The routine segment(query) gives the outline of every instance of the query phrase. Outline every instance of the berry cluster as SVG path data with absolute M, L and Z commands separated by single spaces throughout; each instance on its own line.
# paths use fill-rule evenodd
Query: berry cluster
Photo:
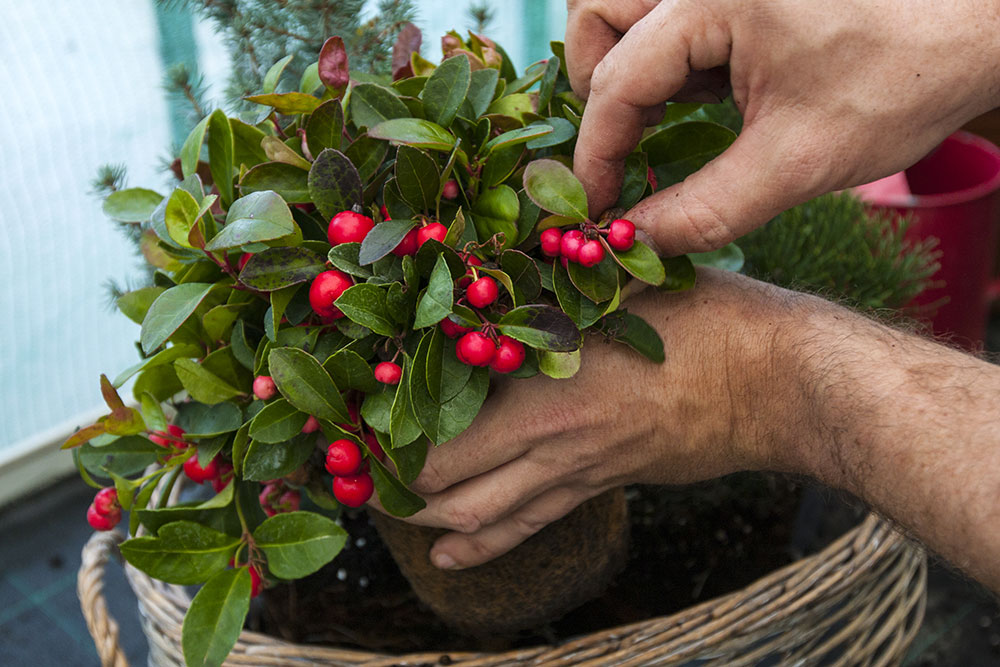
M 540 236 L 542 254 L 552 258 L 562 258 L 563 263 L 574 262 L 586 267 L 595 266 L 605 259 L 605 248 L 599 236 L 606 235 L 606 244 L 616 251 L 628 251 L 635 243 L 635 225 L 626 219 L 616 219 L 606 228 L 594 228 L 587 233 L 579 229 L 571 229 L 565 232 L 558 228 L 550 228 L 543 231 Z
M 300 507 L 301 496 L 299 491 L 288 487 L 282 479 L 261 482 L 265 486 L 260 493 L 258 499 L 263 510 L 268 517 L 274 516 L 277 514 L 298 511 Z
M 196 452 L 192 451 L 183 462 L 183 469 L 186 476 L 196 483 L 201 484 L 207 481 L 211 483 L 216 492 L 223 490 L 233 478 L 233 465 L 222 460 L 218 455 L 203 467 L 199 462 Z M 155 431 L 149 434 L 149 440 L 159 446 L 173 450 L 167 459 L 184 454 L 190 449 L 190 443 L 183 439 L 185 432 L 182 428 L 174 424 L 169 424 L 167 431 Z
M 86 514 L 88 522 L 94 530 L 105 531 L 110 530 L 120 522 L 122 515 L 122 509 L 118 501 L 117 492 L 114 487 L 106 487 L 98 491 Z
M 358 508 L 368 501 L 374 490 L 374 485 L 360 446 L 353 440 L 344 438 L 334 441 L 328 446 L 325 462 L 326 470 L 333 475 L 332 490 L 336 500 L 349 507 Z M 364 437 L 373 453 L 382 451 L 374 435 L 369 433 Z

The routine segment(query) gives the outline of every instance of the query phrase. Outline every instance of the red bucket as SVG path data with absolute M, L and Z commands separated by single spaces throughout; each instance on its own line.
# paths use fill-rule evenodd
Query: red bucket
M 966 132 L 957 132 L 949 137 L 930 154 L 905 171 L 855 189 L 856 194 L 874 207 L 913 216 L 907 236 L 915 240 L 933 237 L 939 240 L 940 270 L 932 277 L 937 284 L 914 298 L 913 305 L 922 306 L 941 303 L 930 321 L 935 333 L 944 335 L 969 348 L 980 348 L 984 339 L 990 302 L 1000 297 L 1000 281 L 997 277 L 996 262 L 1000 229 L 1000 148 L 983 138 Z

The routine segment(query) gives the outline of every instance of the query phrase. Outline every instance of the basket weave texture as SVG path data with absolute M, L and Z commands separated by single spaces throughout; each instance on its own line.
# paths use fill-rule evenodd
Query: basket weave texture
M 756 664 L 893 665 L 900 664 L 922 621 L 925 603 L 926 559 L 923 551 L 882 520 L 872 515 L 825 549 L 770 574 L 747 587 L 674 614 L 586 635 L 559 645 L 539 646 L 498 653 L 441 652 L 399 655 L 293 644 L 267 635 L 244 631 L 225 664 L 266 666 L 311 665 L 385 667 L 395 665 L 459 664 L 469 667 L 516 665 L 706 665 L 731 667 Z M 164 584 L 127 565 L 126 576 L 138 598 L 143 627 L 149 643 L 149 664 L 161 667 L 184 665 L 181 649 L 181 625 L 191 599 L 182 587 Z M 77 584 L 82 610 L 104 666 L 126 667 L 128 663 L 119 645 L 117 624 L 109 617 L 103 594 L 104 569 L 123 537 L 117 533 L 95 533 L 85 546 Z

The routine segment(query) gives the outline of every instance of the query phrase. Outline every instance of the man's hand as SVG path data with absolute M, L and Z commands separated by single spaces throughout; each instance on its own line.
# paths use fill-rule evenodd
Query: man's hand
M 718 248 L 766 222 L 781 211 L 823 193 L 874 180 L 911 165 L 964 122 L 1000 103 L 1000 7 L 995 0 L 891 0 L 887 2 L 810 0 L 570 0 L 566 42 L 568 72 L 575 91 L 588 100 L 576 149 L 575 170 L 586 188 L 594 216 L 615 203 L 621 183 L 624 157 L 636 146 L 646 126 L 658 122 L 665 102 L 682 90 L 692 74 L 729 64 L 734 99 L 745 119 L 742 134 L 725 153 L 691 177 L 641 202 L 627 216 L 648 232 L 665 255 Z

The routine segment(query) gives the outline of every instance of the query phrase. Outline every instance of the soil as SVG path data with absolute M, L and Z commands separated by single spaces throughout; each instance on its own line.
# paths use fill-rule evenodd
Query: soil
M 534 631 L 486 642 L 457 635 L 416 599 L 363 511 L 344 515 L 343 524 L 352 537 L 346 548 L 329 566 L 309 578 L 268 589 L 255 625 L 261 630 L 296 643 L 315 643 L 391 653 L 428 651 L 497 650 L 548 643 L 673 612 L 745 586 L 764 575 L 801 557 L 803 551 L 822 547 L 824 529 L 806 534 L 799 526 L 818 526 L 814 514 L 829 515 L 825 497 L 785 476 L 749 473 L 688 487 L 633 487 L 628 492 L 632 524 L 630 558 L 622 573 L 601 597 Z M 861 511 L 839 507 L 844 530 L 861 516 Z

